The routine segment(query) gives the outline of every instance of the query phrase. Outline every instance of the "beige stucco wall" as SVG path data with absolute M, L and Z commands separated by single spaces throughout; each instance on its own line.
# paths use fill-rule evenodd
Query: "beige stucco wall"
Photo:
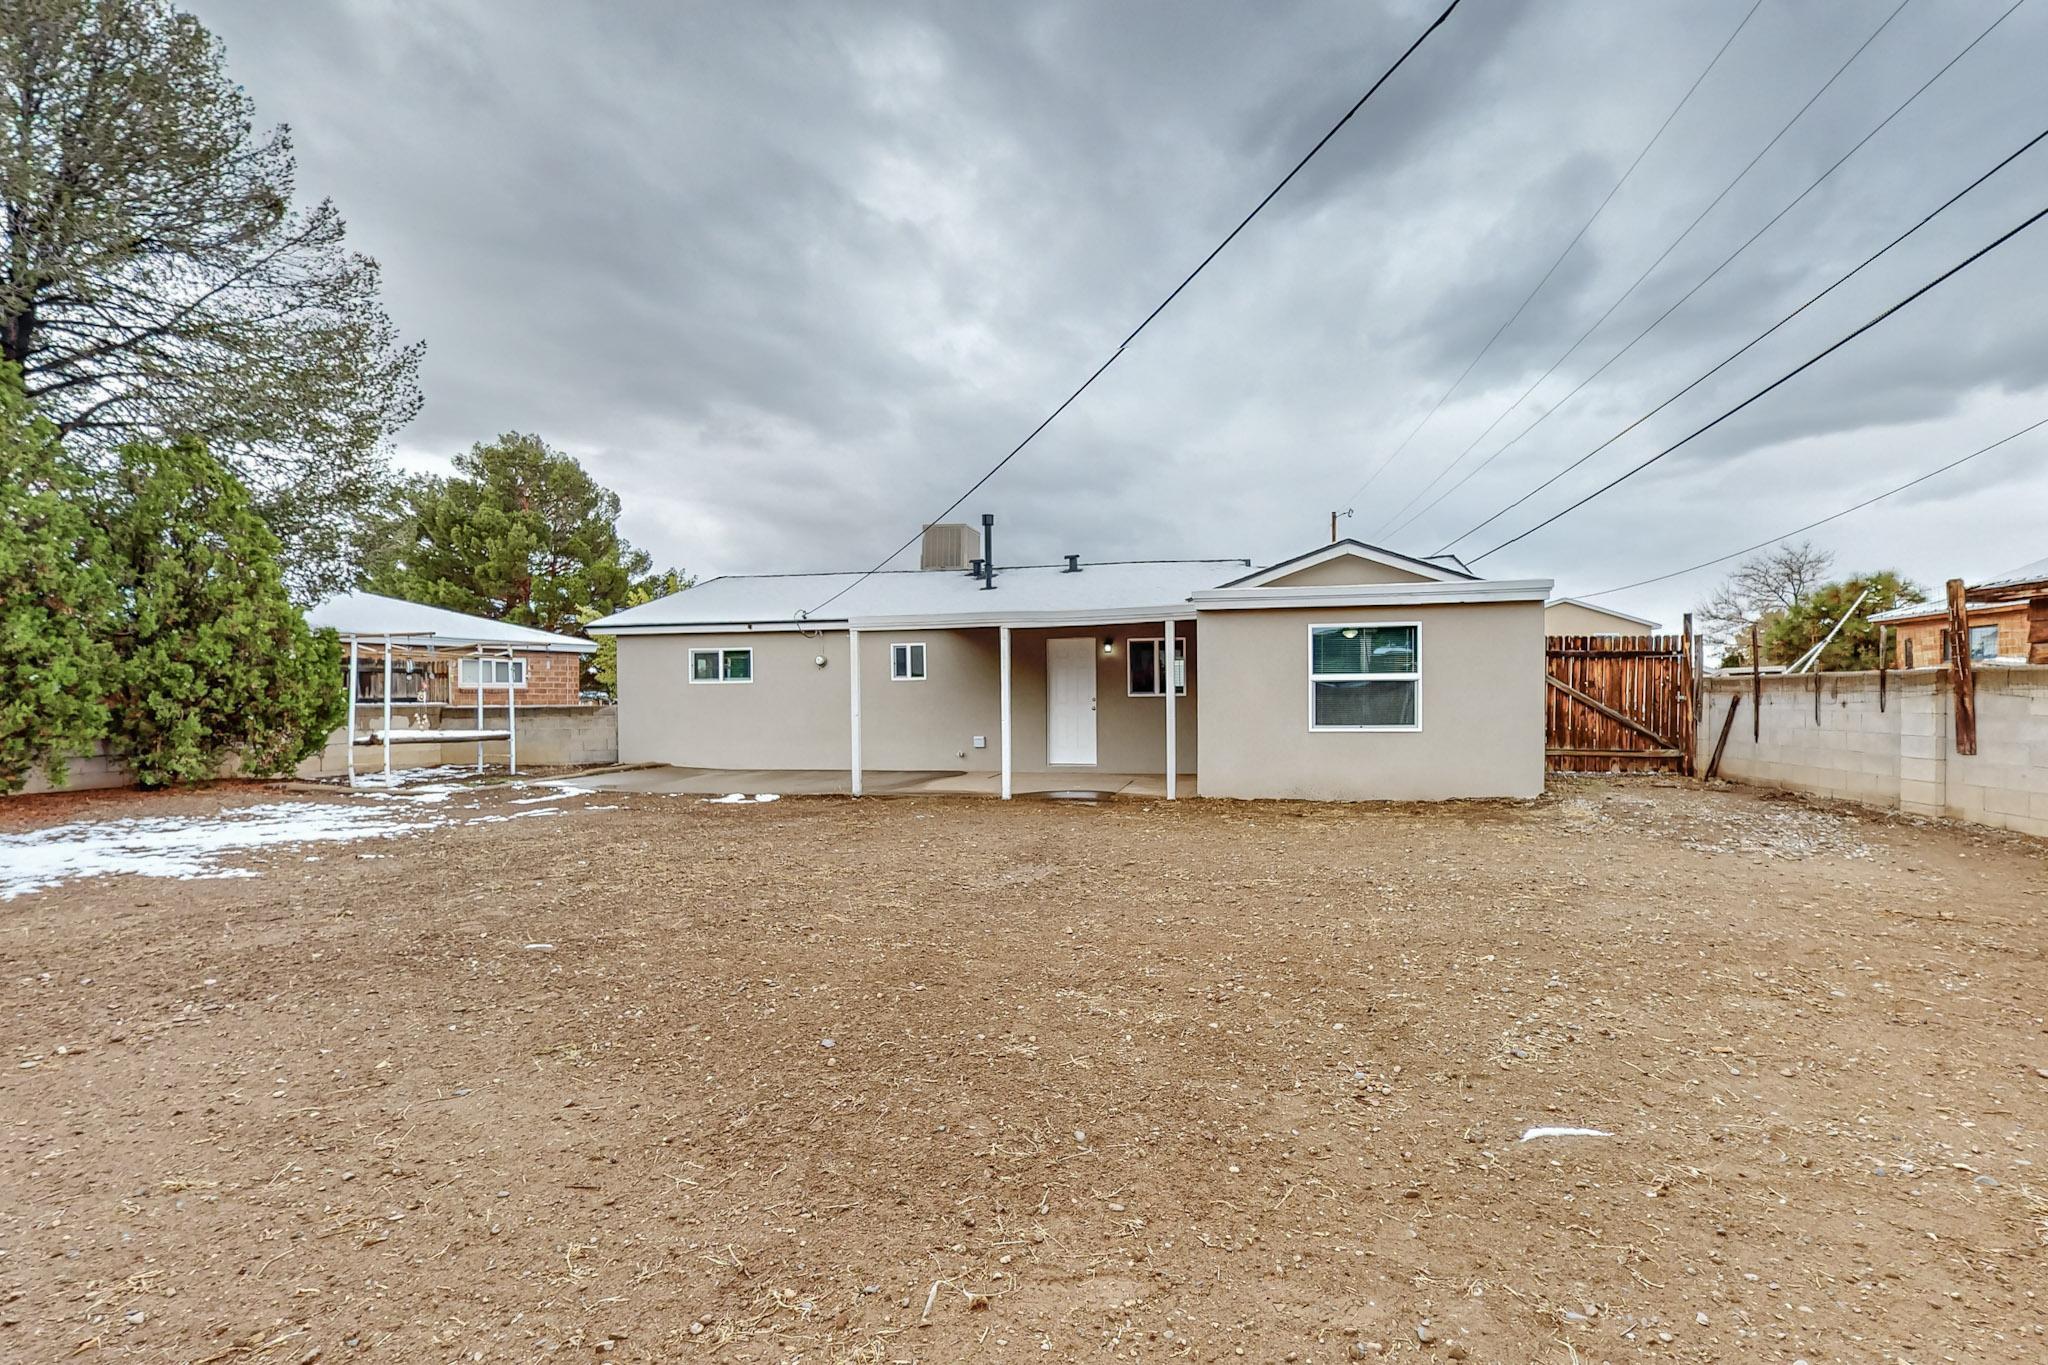
M 1539 602 L 1362 609 L 1334 608 L 1202 612 L 1197 623 L 1206 662 L 1197 705 L 1204 739 L 1197 787 L 1202 797 L 1403 800 L 1540 795 L 1544 782 L 1544 625 Z M 1311 624 L 1420 622 L 1420 729 L 1412 732 L 1314 732 L 1309 729 L 1309 629 Z
M 1269 587 L 1346 585 L 1414 582 L 1430 581 L 1427 575 L 1394 567 L 1354 555 L 1343 555 L 1325 562 L 1307 567 L 1274 579 L 1264 585 Z
M 765 632 L 680 636 L 630 636 L 619 638 L 620 761 L 738 769 L 839 769 L 851 762 L 847 635 Z M 994 771 L 1000 767 L 999 634 L 992 629 L 861 632 L 863 766 L 870 771 Z M 1158 625 L 1013 632 L 1013 770 L 1045 769 L 1045 640 L 1057 635 L 1090 638 L 1097 665 L 1097 763 L 1080 771 L 1148 773 L 1164 771 L 1164 701 L 1127 695 L 1127 640 L 1161 635 Z M 756 680 L 747 684 L 690 684 L 687 655 L 692 648 L 752 647 Z M 1189 642 L 1189 695 L 1179 700 L 1178 764 L 1182 773 L 1196 770 L 1197 644 Z M 890 644 L 921 641 L 927 648 L 927 678 L 919 683 L 890 678 Z
M 1640 636 L 1658 633 L 1654 629 L 1638 622 L 1574 603 L 1559 603 L 1545 607 L 1543 615 L 1545 632 L 1552 635 L 1607 635 Z

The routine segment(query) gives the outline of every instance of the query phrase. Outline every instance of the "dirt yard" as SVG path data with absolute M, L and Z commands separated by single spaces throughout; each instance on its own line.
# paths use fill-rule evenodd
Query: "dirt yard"
M 226 1363 L 576 1359 L 768 1361 L 2038 1361 L 2048 1357 L 2048 1011 L 2048 858 L 2038 843 L 1673 783 L 1578 781 L 1531 805 L 1374 808 L 1215 804 L 577 797 L 542 786 L 350 797 L 249 789 L 0 808 L 0 855 L 25 867 L 33 824 L 136 816 L 135 842 L 182 849 L 223 819 L 283 821 L 281 840 L 213 854 L 228 880 L 101 876 L 0 901 L 8 1062 L 0 1076 L 0 1357 Z M 291 832 L 367 813 L 385 838 L 293 844 Z M 1523 1136 L 1535 1127 L 1600 1129 L 1608 1136 Z

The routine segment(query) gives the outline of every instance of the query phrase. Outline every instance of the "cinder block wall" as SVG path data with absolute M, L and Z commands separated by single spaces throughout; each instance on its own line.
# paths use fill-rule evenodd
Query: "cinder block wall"
M 516 706 L 519 767 L 596 766 L 618 762 L 617 709 L 614 705 Z M 393 743 L 392 764 L 394 770 L 476 762 L 476 741 L 444 743 Z M 394 710 L 394 731 L 403 728 L 434 730 L 478 728 L 473 704 L 468 706 L 413 705 Z M 348 752 L 344 730 L 336 730 L 321 753 L 305 761 L 297 771 L 305 779 L 346 773 Z M 381 771 L 384 763 L 381 745 L 357 746 L 355 763 L 358 772 Z M 381 706 L 359 706 L 355 726 L 359 736 L 381 725 Z M 487 765 L 504 766 L 509 744 L 501 740 L 484 743 L 484 760 Z M 504 729 L 508 718 L 504 707 L 485 707 L 482 729 Z
M 1726 780 L 1847 799 L 2048 837 L 2048 667 L 1980 667 L 1977 672 L 1978 754 L 1965 757 L 1954 752 L 1951 678 L 1943 668 L 1890 673 L 1881 707 L 1877 673 L 1841 673 L 1762 679 L 1761 739 L 1753 739 L 1752 680 L 1744 677 L 1709 678 L 1699 738 L 1702 762 L 1712 753 L 1734 696 L 1743 698 L 1718 774 Z

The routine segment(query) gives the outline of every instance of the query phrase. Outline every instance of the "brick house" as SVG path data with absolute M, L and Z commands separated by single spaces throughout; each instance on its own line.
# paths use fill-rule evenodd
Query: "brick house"
M 2048 664 L 2048 559 L 2042 559 L 1966 588 L 1969 653 L 1973 661 Z M 1896 668 L 1936 668 L 1949 660 L 1951 630 L 1946 603 L 1932 602 L 1895 608 L 1872 616 L 1871 623 L 1891 626 L 1895 640 L 1891 661 Z
M 582 660 L 597 648 L 595 642 L 360 591 L 327 599 L 306 614 L 314 628 L 333 628 L 351 640 L 356 662 L 351 695 L 359 705 L 380 704 L 385 700 L 385 652 L 391 654 L 390 699 L 393 706 L 476 707 L 480 686 L 485 705 L 503 706 L 511 692 L 518 708 L 580 705 Z

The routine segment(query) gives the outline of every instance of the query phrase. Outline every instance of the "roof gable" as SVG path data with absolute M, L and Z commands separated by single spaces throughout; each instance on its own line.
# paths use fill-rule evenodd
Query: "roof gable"
M 1476 581 L 1477 576 L 1430 560 L 1420 559 L 1351 539 L 1342 539 L 1220 585 L 1224 588 L 1245 588 Z
M 1571 608 L 1647 628 L 1646 633 L 1653 633 L 1660 629 L 1660 622 L 1608 607 L 1601 606 L 1581 599 L 1569 597 L 1557 597 L 1545 603 L 1546 613 L 1555 608 Z

